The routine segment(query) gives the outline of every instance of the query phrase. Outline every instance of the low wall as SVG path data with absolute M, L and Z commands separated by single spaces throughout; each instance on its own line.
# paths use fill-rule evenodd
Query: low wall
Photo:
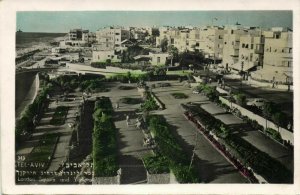
M 165 109 L 165 106 L 156 95 L 152 92 L 150 92 L 151 96 L 153 97 L 160 109 L 163 109 L 161 110 Z
M 150 184 L 169 184 L 170 182 L 170 173 L 156 174 L 152 174 L 148 173 L 148 170 L 147 172 L 147 183 Z
M 108 184 L 120 184 L 121 176 L 121 169 L 119 169 L 118 174 L 117 176 L 109 177 L 95 177 L 93 176 L 92 180 L 92 184 L 103 184 L 101 185 L 105 184 L 103 185 Z
M 248 81 L 244 81 L 245 83 L 250 84 L 251 84 L 263 87 L 272 88 L 273 88 L 273 83 L 264 82 L 255 80 L 250 77 L 249 76 L 249 80 Z M 288 85 L 280 84 L 276 85 L 275 84 L 274 89 L 288 90 Z M 290 89 L 292 92 L 293 88 L 293 85 L 290 85 Z
M 266 128 L 266 125 L 268 128 L 272 128 L 276 130 L 278 129 L 277 125 L 275 124 L 271 121 L 267 120 L 264 118 L 242 107 L 228 100 L 221 96 L 219 96 L 219 100 L 223 103 L 230 107 L 238 109 L 241 113 L 242 115 L 246 116 L 251 119 L 256 121 L 265 128 Z M 282 139 L 287 141 L 291 144 L 294 145 L 294 137 L 293 133 L 284 128 L 280 127 L 279 128 L 279 132 L 282 138 Z

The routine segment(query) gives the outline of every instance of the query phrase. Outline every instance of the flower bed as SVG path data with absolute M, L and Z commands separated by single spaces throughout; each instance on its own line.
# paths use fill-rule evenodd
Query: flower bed
M 51 121 L 50 119 L 50 124 L 53 125 L 63 125 L 65 123 L 66 117 L 68 113 L 69 107 L 63 106 L 58 106 L 56 109 L 54 114 L 53 115 Z
M 188 97 L 189 96 L 183 93 L 171 93 L 172 96 L 176 99 L 187 99 Z

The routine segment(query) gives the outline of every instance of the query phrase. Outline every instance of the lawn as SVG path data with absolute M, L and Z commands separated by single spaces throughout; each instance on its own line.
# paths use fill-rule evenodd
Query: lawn
M 46 134 L 42 135 L 41 139 L 39 140 L 38 145 L 34 147 L 31 153 L 27 156 L 26 161 L 27 162 L 35 162 L 46 163 L 49 161 L 52 154 L 54 150 L 58 139 L 60 135 L 59 133 L 53 133 L 51 134 Z M 44 168 L 46 168 L 45 166 Z
M 172 96 L 176 99 L 187 99 L 188 97 L 189 96 L 183 93 L 177 92 L 179 93 L 171 93 Z
M 191 70 L 183 70 L 185 71 L 179 70 L 175 70 L 177 71 L 167 71 L 166 74 L 169 75 L 174 75 L 185 76 L 189 74 L 189 73 L 193 73 L 192 72 Z
M 66 118 L 69 108 L 70 107 L 62 106 L 58 106 L 56 109 L 54 114 L 53 115 L 51 121 L 50 119 L 50 124 L 53 125 L 63 125 L 65 122 Z

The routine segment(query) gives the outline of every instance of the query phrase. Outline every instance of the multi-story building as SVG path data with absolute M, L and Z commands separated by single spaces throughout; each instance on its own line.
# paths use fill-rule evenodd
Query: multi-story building
M 97 45 L 101 48 L 106 48 L 109 50 L 112 48 L 118 51 L 122 50 L 121 43 L 123 41 L 130 38 L 130 31 L 119 27 L 105 27 L 107 28 L 98 29 L 100 30 L 96 31 L 96 37 Z
M 251 75 L 254 79 L 271 81 L 275 83 L 277 82 L 282 83 L 291 83 L 293 79 L 293 56 L 292 52 L 293 48 L 292 42 L 293 36 L 292 32 L 288 29 L 278 28 L 272 28 L 272 31 L 264 31 L 263 34 L 265 36 L 264 57 L 263 62 L 263 66 L 260 70 L 255 72 L 255 74 Z
M 240 71 L 244 72 L 248 72 L 258 67 L 263 65 L 264 42 L 265 38 L 263 37 L 259 31 L 252 31 L 254 32 L 250 32 L 246 35 L 242 35 L 240 38 L 239 55 L 238 67 L 232 67 Z
M 82 35 L 84 30 L 85 31 L 87 30 L 77 29 L 71 29 L 69 32 L 69 40 L 72 41 L 78 40 L 82 40 Z
M 213 60 L 217 62 L 222 60 L 223 48 L 223 41 L 224 35 L 228 31 L 221 27 L 217 27 L 213 26 L 214 27 L 209 27 L 201 29 L 199 36 L 200 36 L 199 44 L 199 48 L 205 55 L 205 57 Z
M 224 34 L 223 45 L 223 53 L 222 64 L 224 68 L 226 71 L 230 71 L 233 67 L 234 65 L 238 63 L 239 59 L 239 55 L 240 39 L 241 36 L 246 34 L 247 33 L 245 30 L 236 28 L 229 28 L 226 34 Z

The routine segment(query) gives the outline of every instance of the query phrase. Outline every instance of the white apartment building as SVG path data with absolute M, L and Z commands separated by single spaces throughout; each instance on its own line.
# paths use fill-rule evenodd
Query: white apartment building
M 121 58 L 117 55 L 115 54 L 115 50 L 100 50 L 96 51 L 93 51 L 92 54 L 92 62 L 107 62 L 109 60 L 112 62 L 121 62 Z
M 227 30 L 224 30 L 224 28 L 218 27 L 212 26 L 214 27 L 209 27 L 201 29 L 200 33 L 199 48 L 205 55 L 205 57 L 214 60 L 219 61 L 222 59 L 223 51 L 223 40 L 225 33 L 226 35 Z
M 250 76 L 254 79 L 274 82 L 285 83 L 293 81 L 293 43 L 293 32 L 282 28 L 274 28 L 270 31 L 264 31 L 263 33 L 265 37 L 264 55 L 263 64 L 263 68 Z
M 251 71 L 254 67 L 262 66 L 263 65 L 264 41 L 265 40 L 263 36 L 259 33 L 259 31 L 254 32 L 256 33 L 250 33 L 246 35 L 242 35 L 240 38 L 239 55 L 238 67 L 232 66 L 237 70 L 247 72 Z
M 107 28 L 98 29 L 100 30 L 96 31 L 96 38 L 97 44 L 101 50 L 105 48 L 109 50 L 109 49 L 113 48 L 117 51 L 118 51 L 122 50 L 121 43 L 122 41 L 126 39 L 130 39 L 130 31 L 119 27 L 105 27 Z

